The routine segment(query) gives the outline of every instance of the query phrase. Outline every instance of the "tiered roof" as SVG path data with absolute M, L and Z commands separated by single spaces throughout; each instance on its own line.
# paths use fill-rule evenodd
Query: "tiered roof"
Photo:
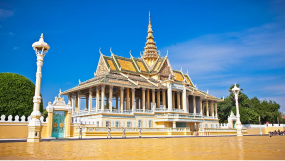
M 196 95 L 204 96 L 205 98 L 214 99 L 218 99 L 218 98 L 208 95 L 208 93 L 198 90 L 194 85 L 187 72 L 186 74 L 183 74 L 182 71 L 173 70 L 169 62 L 168 57 L 161 57 L 159 56 L 153 40 L 151 21 L 149 16 L 149 21 L 147 41 L 146 45 L 145 50 L 141 58 L 134 58 L 131 54 L 131 57 L 129 58 L 114 55 L 110 49 L 111 56 L 106 56 L 102 54 L 100 50 L 100 57 L 96 71 L 95 78 L 90 79 L 82 83 L 77 86 L 66 91 L 61 94 L 66 95 L 79 91 L 86 90 L 93 87 L 100 85 L 110 85 L 131 88 L 137 88 L 160 89 L 167 89 L 165 81 L 171 79 L 173 83 L 186 85 L 186 89 Z

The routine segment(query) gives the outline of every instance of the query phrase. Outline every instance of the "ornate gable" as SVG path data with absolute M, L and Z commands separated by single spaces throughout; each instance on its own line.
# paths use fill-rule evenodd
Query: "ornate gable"
M 172 70 L 169 64 L 168 65 L 168 60 L 166 57 L 165 60 L 162 64 L 160 70 L 158 70 L 159 75 L 159 79 L 162 81 L 167 80 L 169 76 L 169 75 L 173 75 L 172 71 L 170 70 Z
M 101 55 L 99 61 L 96 72 L 96 76 L 101 75 L 101 74 L 109 72 L 108 68 L 105 62 L 104 63 L 103 55 Z

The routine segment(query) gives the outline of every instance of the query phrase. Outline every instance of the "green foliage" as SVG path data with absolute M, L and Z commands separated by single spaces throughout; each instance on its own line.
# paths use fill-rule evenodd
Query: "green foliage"
M 31 113 L 33 109 L 33 99 L 35 91 L 35 85 L 27 78 L 21 75 L 12 73 L 0 73 L 0 115 L 4 114 L 7 118 L 8 114 L 13 116 L 13 119 L 17 114 L 20 118 L 24 114 L 27 118 Z M 43 112 L 43 101 L 41 101 L 40 107 L 40 111 Z
M 281 113 L 277 110 L 279 110 L 281 106 L 274 101 L 262 101 L 262 102 L 255 97 L 250 99 L 243 93 L 243 89 L 241 89 L 238 96 L 240 119 L 243 124 L 259 124 L 259 115 L 261 118 L 261 123 L 263 124 L 267 122 L 267 121 L 271 123 L 277 123 L 277 118 L 279 118 L 280 122 L 283 121 L 281 117 Z M 235 97 L 232 91 L 231 90 L 234 86 L 233 84 L 229 89 L 230 94 L 229 95 L 229 96 L 225 98 L 224 102 L 219 102 L 218 105 L 218 113 L 220 121 L 220 123 L 224 123 L 227 122 L 227 119 L 230 114 L 232 110 L 236 116 L 236 112 Z M 239 87 L 238 83 L 236 87 Z

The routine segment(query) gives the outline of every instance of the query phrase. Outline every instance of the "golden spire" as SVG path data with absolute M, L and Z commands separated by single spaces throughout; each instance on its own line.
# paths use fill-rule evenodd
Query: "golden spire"
M 154 65 L 153 64 L 159 56 L 157 51 L 157 47 L 155 45 L 153 34 L 151 22 L 151 18 L 150 11 L 149 12 L 149 20 L 148 29 L 147 33 L 148 33 L 146 45 L 144 48 L 144 51 L 142 57 L 148 64 L 150 66 Z

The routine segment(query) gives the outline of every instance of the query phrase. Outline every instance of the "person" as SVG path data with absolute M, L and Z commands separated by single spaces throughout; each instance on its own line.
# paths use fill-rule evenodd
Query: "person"
M 141 130 L 143 129 L 139 128 L 139 138 L 141 138 Z
M 108 132 L 107 139 L 110 135 L 110 138 L 112 138 L 111 135 L 111 130 L 110 125 L 108 128 Z
M 122 138 L 126 138 L 125 129 L 123 126 L 122 133 Z
M 80 127 L 79 135 L 79 139 L 82 139 L 82 128 Z

